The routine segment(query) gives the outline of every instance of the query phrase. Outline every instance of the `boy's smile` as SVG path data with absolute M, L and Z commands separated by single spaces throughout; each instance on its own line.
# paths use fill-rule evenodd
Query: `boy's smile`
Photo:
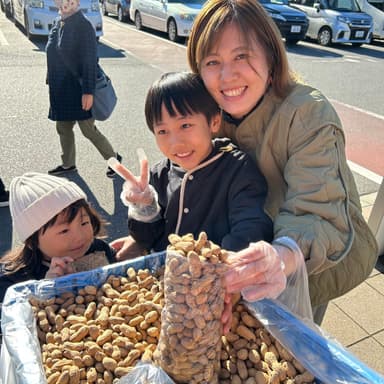
M 162 119 L 154 125 L 154 132 L 157 144 L 162 153 L 169 159 L 184 169 L 189 170 L 193 169 L 201 163 L 210 153 L 212 149 L 212 133 L 217 132 L 220 125 L 220 115 L 214 116 L 209 124 L 204 114 L 200 113 L 189 114 L 185 116 L 178 114 L 171 116 L 163 104 L 162 109 Z

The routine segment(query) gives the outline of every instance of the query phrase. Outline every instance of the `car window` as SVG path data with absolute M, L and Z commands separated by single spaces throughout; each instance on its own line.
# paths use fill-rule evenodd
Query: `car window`
M 356 1 L 352 0 L 327 0 L 328 6 L 327 8 L 334 10 L 341 11 L 346 11 L 355 12 L 360 11 L 360 9 Z

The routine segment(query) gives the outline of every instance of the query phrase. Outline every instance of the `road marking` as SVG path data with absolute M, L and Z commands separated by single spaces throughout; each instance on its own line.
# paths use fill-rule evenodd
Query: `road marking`
M 0 45 L 6 46 L 9 45 L 9 44 L 2 31 L 0 29 Z
M 357 164 L 349 160 L 347 160 L 349 166 L 351 170 L 363 176 L 379 185 L 382 183 L 383 177 L 373 172 L 368 169 Z
M 329 98 L 332 104 L 334 102 L 339 104 L 345 107 L 355 110 L 355 111 L 370 115 L 371 116 L 379 119 L 384 121 L 384 116 L 371 112 L 367 110 L 344 103 L 334 99 L 331 99 Z

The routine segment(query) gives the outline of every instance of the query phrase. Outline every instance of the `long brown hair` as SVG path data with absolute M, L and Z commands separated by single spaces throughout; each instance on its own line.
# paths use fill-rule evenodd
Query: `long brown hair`
M 252 40 L 257 40 L 262 46 L 266 55 L 267 62 L 270 69 L 271 79 L 271 86 L 275 94 L 280 97 L 286 96 L 295 80 L 295 76 L 289 69 L 288 61 L 284 45 L 279 31 L 271 18 L 260 4 L 258 0 L 209 0 L 204 5 L 194 22 L 187 48 L 187 56 L 190 68 L 194 73 L 199 73 L 202 60 L 209 54 L 226 26 L 231 23 L 236 25 L 239 29 L 249 46 Z
M 68 223 L 72 222 L 80 210 L 84 209 L 90 218 L 94 236 L 103 235 L 104 227 L 105 223 L 96 211 L 90 205 L 86 200 L 80 199 L 67 207 L 55 216 L 27 239 L 25 241 L 23 245 L 9 251 L 0 261 L 4 265 L 3 272 L 5 274 L 11 274 L 23 268 L 25 268 L 30 271 L 36 270 L 42 262 L 42 254 L 39 249 L 39 233 L 44 233 L 50 227 L 54 225 L 59 215 L 63 213 Z

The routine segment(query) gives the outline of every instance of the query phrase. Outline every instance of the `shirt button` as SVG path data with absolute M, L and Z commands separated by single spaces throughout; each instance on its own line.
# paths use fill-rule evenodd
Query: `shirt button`
M 194 176 L 193 175 L 189 175 L 188 179 L 191 180 L 195 179 L 194 178 Z
M 189 209 L 188 208 L 184 208 L 184 213 L 189 213 Z

